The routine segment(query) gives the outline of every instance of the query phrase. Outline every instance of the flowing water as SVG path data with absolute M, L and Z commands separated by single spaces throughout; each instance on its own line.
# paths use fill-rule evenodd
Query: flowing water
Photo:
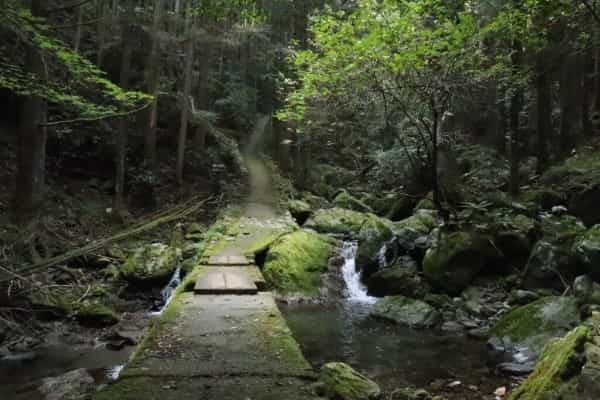
M 377 299 L 368 295 L 355 266 L 356 243 L 346 242 L 341 253 L 345 260 L 342 272 L 347 288 L 347 297 L 336 303 L 325 305 L 281 305 L 282 311 L 307 360 L 317 369 L 324 363 L 332 361 L 343 361 L 366 373 L 387 390 L 407 386 L 426 387 L 435 380 L 461 381 L 461 386 L 475 385 L 492 391 L 499 380 L 489 375 L 485 364 L 486 352 L 485 343 L 461 337 L 430 331 L 419 331 L 390 324 L 371 318 L 369 314 Z
M 161 290 L 161 295 L 163 302 L 162 307 L 158 310 L 150 313 L 153 316 L 160 316 L 164 311 L 169 304 L 173 297 L 175 293 L 176 289 L 182 281 L 182 273 L 181 268 L 182 267 L 178 266 L 167 285 Z

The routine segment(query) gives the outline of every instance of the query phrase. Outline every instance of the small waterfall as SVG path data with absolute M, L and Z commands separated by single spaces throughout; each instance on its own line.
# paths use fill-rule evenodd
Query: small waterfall
M 377 257 L 379 268 L 382 269 L 388 266 L 387 257 L 387 252 L 388 248 L 386 243 L 385 242 L 379 251 Z
M 120 376 L 120 374 L 124 367 L 124 365 L 118 365 L 113 367 L 112 367 L 105 370 L 105 375 L 109 380 L 114 381 L 118 380 Z
M 162 315 L 163 312 L 169 304 L 172 299 L 174 294 L 177 287 L 182 281 L 181 267 L 177 267 L 168 284 L 161 290 L 161 294 L 163 301 L 163 306 L 157 311 L 151 313 L 152 316 L 158 315 Z
M 345 261 L 342 270 L 343 276 L 346 286 L 349 300 L 359 302 L 371 303 L 376 301 L 376 298 L 368 295 L 367 290 L 361 281 L 360 273 L 356 268 L 356 264 L 355 260 L 358 247 L 357 242 L 344 242 L 341 254 Z

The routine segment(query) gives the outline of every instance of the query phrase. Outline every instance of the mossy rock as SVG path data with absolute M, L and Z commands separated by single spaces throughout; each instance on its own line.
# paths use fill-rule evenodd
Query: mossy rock
M 181 251 L 176 248 L 159 243 L 155 243 L 138 249 L 127 259 L 120 269 L 120 273 L 121 277 L 130 282 L 148 285 L 157 285 L 166 284 L 176 269 L 181 256 Z
M 536 187 L 523 192 L 520 197 L 520 200 L 531 209 L 551 210 L 553 206 L 565 205 L 567 201 L 565 196 L 559 192 L 547 187 Z
M 333 208 L 329 209 L 323 209 L 316 211 L 312 217 L 308 220 L 304 226 L 315 230 L 321 233 L 329 233 L 357 237 L 362 226 L 368 217 L 367 214 L 341 208 Z
M 429 328 L 439 323 L 441 319 L 441 315 L 437 310 L 427 303 L 423 301 L 397 295 L 399 296 L 388 296 L 377 302 L 371 313 L 373 317 L 417 329 Z
M 437 215 L 437 211 L 426 209 L 416 210 L 413 215 L 403 220 L 394 223 L 393 226 L 394 233 L 397 235 L 401 235 L 403 231 L 408 230 L 415 232 L 421 236 L 423 235 L 427 235 L 438 226 Z
M 523 278 L 523 287 L 528 289 L 551 288 L 558 290 L 564 290 L 563 279 L 570 282 L 577 276 L 585 272 L 583 269 L 579 268 L 575 255 L 570 246 L 561 246 L 541 239 L 534 247 L 529 258 L 525 269 L 526 273 Z
M 586 230 L 585 226 L 578 218 L 568 215 L 557 217 L 553 216 L 542 218 L 540 225 L 544 240 L 552 242 L 557 244 L 569 246 L 582 235 L 583 235 Z
M 290 200 L 288 203 L 288 209 L 293 218 L 297 221 L 300 226 L 311 216 L 313 211 L 311 205 L 307 202 L 300 200 Z
M 530 347 L 535 352 L 539 352 L 550 338 L 561 336 L 580 323 L 579 312 L 576 298 L 548 296 L 523 306 L 515 307 L 501 317 L 492 330 L 493 334 L 499 337 L 509 337 L 513 342 Z
M 582 354 L 589 335 L 589 328 L 581 326 L 571 331 L 564 338 L 552 340 L 544 349 L 533 373 L 516 389 L 509 396 L 508 400 L 553 400 L 578 399 L 577 390 L 578 376 L 583 365 L 583 359 Z
M 283 236 L 273 243 L 268 252 L 263 270 L 264 277 L 270 286 L 285 294 L 293 294 L 298 293 L 308 295 L 318 294 L 321 284 L 321 275 L 328 270 L 328 262 L 335 248 L 335 241 L 329 237 L 307 230 L 300 230 Z
M 94 327 L 101 327 L 114 325 L 119 321 L 119 317 L 115 310 L 106 303 L 106 297 L 112 289 L 104 285 L 97 285 L 89 290 L 80 286 L 70 287 L 58 287 L 32 293 L 29 300 L 37 307 L 39 307 L 45 311 L 53 310 L 58 314 L 62 316 L 73 318 L 83 325 Z
M 470 232 L 455 232 L 443 236 L 434 247 L 428 249 L 423 260 L 423 270 L 425 278 L 438 290 L 451 294 L 457 294 L 464 290 L 483 269 L 488 261 L 499 255 L 488 237 Z
M 433 193 L 429 193 L 427 196 L 420 200 L 414 208 L 414 212 L 416 212 L 420 210 L 436 210 L 437 208 L 433 200 Z
M 392 238 L 393 234 L 391 228 L 391 221 L 387 221 L 378 217 L 373 214 L 367 214 L 367 217 L 360 230 L 358 236 L 358 248 L 356 258 L 356 266 L 368 275 L 374 270 L 378 268 L 377 256 L 384 244 Z
M 393 221 L 399 221 L 409 217 L 412 213 L 417 203 L 414 198 L 395 193 L 388 193 L 379 197 L 372 196 L 370 197 L 366 195 L 363 201 L 373 209 L 375 214 L 384 217 Z
M 325 395 L 329 398 L 343 400 L 374 400 L 381 398 L 381 390 L 377 384 L 373 381 L 361 374 L 345 363 L 334 362 L 323 365 L 320 372 L 319 379 L 324 385 Z
M 343 190 L 338 193 L 332 203 L 337 207 L 348 209 L 360 212 L 373 212 L 372 208 L 360 200 L 353 196 L 345 190 Z
M 574 251 L 579 261 L 589 274 L 596 280 L 600 280 L 600 225 L 595 225 L 586 231 L 581 237 L 577 239 L 574 245 Z
M 535 236 L 536 225 L 533 219 L 521 214 L 516 214 L 509 212 L 492 225 L 492 232 L 494 244 L 509 261 L 516 261 L 520 266 L 524 265 L 532 249 Z
M 376 296 L 380 296 L 401 295 L 413 298 L 421 299 L 430 291 L 430 287 L 418 273 L 415 268 L 412 268 L 405 265 L 394 265 L 394 266 L 378 271 L 369 277 L 367 283 L 369 294 Z

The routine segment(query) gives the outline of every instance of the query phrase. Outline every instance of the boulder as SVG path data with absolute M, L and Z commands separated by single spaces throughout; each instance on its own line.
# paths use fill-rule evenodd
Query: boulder
M 420 210 L 415 212 L 412 216 L 401 221 L 395 222 L 392 229 L 395 236 L 393 243 L 390 244 L 390 247 L 395 249 L 396 256 L 408 254 L 420 264 L 427 249 L 432 246 L 432 239 L 431 234 L 438 225 L 437 212 L 430 210 Z
M 587 399 L 591 400 L 593 397 L 582 397 L 576 388 L 584 361 L 583 352 L 589 332 L 588 328 L 582 326 L 574 329 L 563 338 L 553 340 L 545 347 L 533 372 L 523 383 L 510 394 L 508 400 L 532 400 L 541 399 L 548 400 Z
M 360 212 L 373 212 L 372 208 L 360 200 L 353 196 L 346 190 L 341 190 L 336 196 L 333 201 L 333 204 L 337 207 L 348 209 Z
M 579 262 L 587 272 L 589 274 L 596 280 L 600 280 L 600 225 L 595 225 L 586 231 L 581 237 L 577 239 L 574 245 L 574 251 Z
M 485 266 L 488 261 L 499 254 L 491 243 L 490 239 L 482 235 L 469 232 L 454 232 L 441 237 L 435 246 L 428 249 L 423 260 L 423 272 L 425 277 L 437 290 L 451 294 L 457 294 L 466 288 Z
M 562 336 L 571 329 L 580 323 L 579 312 L 576 298 L 570 297 L 560 297 L 548 296 L 526 305 L 513 308 L 501 317 L 493 328 L 491 333 L 498 337 L 507 337 L 513 342 L 531 349 L 534 353 L 538 353 L 549 339 Z
M 300 200 L 290 200 L 288 203 L 288 209 L 293 217 L 299 225 L 303 225 L 306 221 L 312 214 L 312 208 L 310 204 L 304 201 Z
M 323 209 L 316 211 L 312 217 L 308 219 L 304 226 L 315 230 L 321 233 L 328 233 L 357 237 L 361 228 L 368 216 L 367 214 L 341 208 L 333 208 L 329 209 Z
M 379 271 L 370 276 L 367 281 L 367 287 L 370 295 L 382 297 L 393 295 L 403 295 L 411 298 L 422 299 L 430 290 L 428 283 L 421 277 L 414 266 L 408 266 L 401 264 L 396 264 L 392 266 Z
M 379 262 L 378 255 L 384 244 L 392 238 L 392 231 L 390 228 L 390 222 L 382 219 L 372 214 L 367 214 L 367 217 L 358 234 L 358 248 L 356 258 L 356 264 L 357 268 L 363 271 L 363 276 L 367 277 L 379 268 Z
M 436 309 L 423 301 L 409 298 L 397 295 L 399 296 L 388 296 L 379 301 L 374 307 L 371 313 L 373 317 L 381 319 L 402 325 L 417 329 L 429 328 L 437 325 L 440 321 L 441 315 Z
M 181 257 L 181 250 L 161 243 L 155 243 L 135 250 L 127 259 L 120 269 L 120 273 L 121 277 L 130 282 L 150 286 L 158 286 L 167 284 L 177 267 Z
M 409 217 L 413 212 L 416 202 L 412 197 L 392 192 L 377 196 L 371 195 L 370 193 L 364 194 L 362 199 L 364 203 L 371 207 L 375 214 L 379 215 L 394 221 L 398 221 Z
M 268 284 L 282 293 L 290 294 L 297 293 L 308 295 L 318 294 L 321 284 L 321 275 L 328 271 L 328 262 L 335 249 L 335 241 L 329 237 L 309 230 L 302 229 L 283 236 L 275 241 L 271 246 L 267 255 L 263 269 L 264 276 Z
M 581 304 L 600 304 L 600 284 L 593 281 L 588 275 L 583 275 L 576 278 L 572 286 L 573 291 L 573 295 L 578 299 Z
M 94 391 L 94 387 L 95 383 L 94 379 L 86 369 L 78 369 L 56 377 L 46 378 L 41 381 L 41 386 L 38 387 L 38 391 L 43 395 L 45 400 L 77 400 L 85 398 Z
M 361 374 L 345 363 L 335 362 L 324 364 L 320 372 L 319 379 L 324 385 L 325 394 L 328 398 L 342 400 L 372 400 L 381 398 L 381 390 L 377 384 L 368 378 Z
M 600 212 L 598 209 L 598 204 L 600 204 L 600 184 L 596 184 L 587 187 L 573 194 L 568 206 L 569 212 L 580 219 L 588 226 L 596 224 L 600 224 Z

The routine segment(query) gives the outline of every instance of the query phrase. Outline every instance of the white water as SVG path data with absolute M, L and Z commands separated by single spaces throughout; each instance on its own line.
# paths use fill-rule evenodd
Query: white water
M 121 371 L 123 370 L 124 366 L 125 365 L 118 365 L 113 367 L 109 368 L 105 371 L 106 377 L 110 380 L 115 381 L 119 379 Z
M 356 264 L 355 260 L 358 247 L 357 242 L 344 242 L 341 254 L 345 261 L 342 270 L 343 277 L 346 285 L 348 298 L 350 301 L 368 303 L 375 303 L 376 298 L 368 295 L 367 290 L 361 281 L 360 273 L 356 268 Z
M 164 304 L 159 311 L 149 313 L 154 316 L 160 316 L 164 311 L 169 304 L 172 299 L 174 294 L 177 287 L 181 282 L 181 268 L 178 266 L 168 284 L 161 290 L 161 294 L 163 299 Z

